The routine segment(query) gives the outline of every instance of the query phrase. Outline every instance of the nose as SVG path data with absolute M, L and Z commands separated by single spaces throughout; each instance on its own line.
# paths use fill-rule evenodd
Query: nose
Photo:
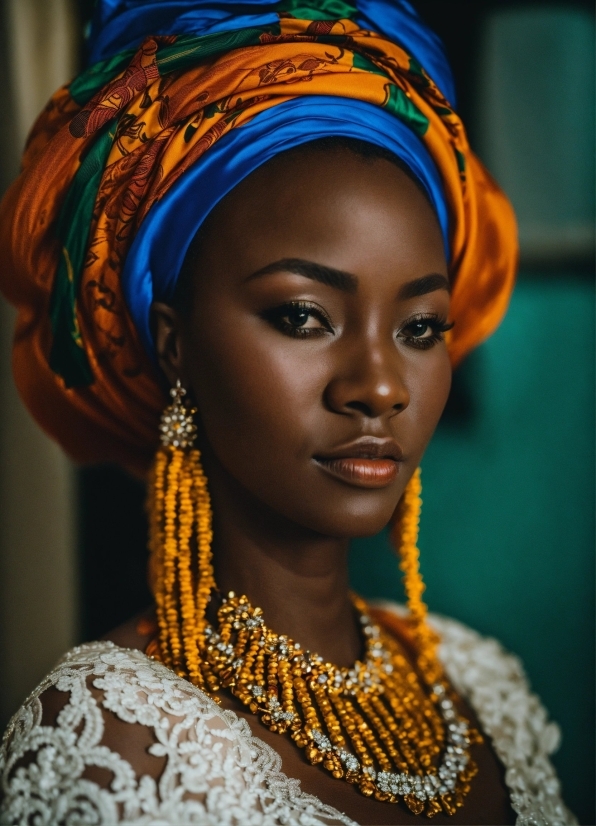
M 335 412 L 346 415 L 359 414 L 368 418 L 376 418 L 391 416 L 404 410 L 408 405 L 410 400 L 409 393 L 401 375 L 400 357 L 394 342 L 383 345 L 379 342 L 371 343 L 345 354 L 336 374 L 329 382 L 325 391 L 325 401 L 328 408 Z

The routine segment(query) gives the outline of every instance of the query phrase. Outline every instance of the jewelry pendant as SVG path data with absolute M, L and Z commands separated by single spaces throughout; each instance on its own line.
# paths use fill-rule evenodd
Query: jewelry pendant
M 160 439 L 165 448 L 169 446 L 176 448 L 187 449 L 193 446 L 196 436 L 196 427 L 193 417 L 197 410 L 185 401 L 186 391 L 178 378 L 175 387 L 170 388 L 170 395 L 173 401 L 162 413 L 160 425 Z

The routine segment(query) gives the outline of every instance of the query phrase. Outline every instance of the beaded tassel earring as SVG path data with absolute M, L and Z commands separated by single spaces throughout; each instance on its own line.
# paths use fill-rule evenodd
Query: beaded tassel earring
M 421 507 L 421 471 L 418 467 L 407 485 L 394 517 L 391 533 L 391 540 L 399 555 L 407 603 L 413 627 L 413 632 L 418 652 L 418 665 L 428 683 L 431 684 L 440 678 L 442 671 L 437 656 L 438 635 L 426 623 L 428 609 L 422 598 L 425 587 L 419 568 L 419 550 L 417 546 Z
M 212 533 L 212 514 L 207 482 L 200 460 L 200 453 L 194 446 L 196 428 L 193 418 L 196 411 L 185 399 L 186 391 L 178 380 L 170 392 L 172 403 L 163 411 L 160 428 L 162 445 L 156 455 L 150 478 L 148 501 L 150 524 L 151 576 L 159 628 L 159 655 L 165 664 L 203 689 L 210 690 L 212 681 L 198 653 L 203 646 L 207 607 L 211 592 L 215 585 L 211 551 Z

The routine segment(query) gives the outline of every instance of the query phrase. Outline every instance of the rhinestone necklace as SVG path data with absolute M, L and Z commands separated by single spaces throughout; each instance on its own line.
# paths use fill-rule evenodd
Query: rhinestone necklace
M 252 607 L 246 597 L 231 592 L 223 600 L 217 615 L 217 629 L 207 624 L 205 649 L 200 652 L 210 690 L 228 689 L 273 732 L 289 735 L 311 764 L 320 764 L 334 777 L 356 785 L 362 795 L 393 803 L 403 800 L 412 812 L 430 817 L 438 813 L 454 814 L 461 805 L 477 769 L 469 754 L 469 745 L 482 739 L 457 712 L 449 685 L 444 679 L 427 686 L 410 665 L 397 640 L 370 620 L 365 603 L 357 597 L 353 598 L 365 641 L 365 657 L 351 668 L 338 668 L 286 636 L 274 633 L 266 626 L 260 608 Z

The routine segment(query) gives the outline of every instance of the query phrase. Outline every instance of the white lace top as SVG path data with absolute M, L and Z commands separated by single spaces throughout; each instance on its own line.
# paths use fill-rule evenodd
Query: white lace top
M 140 651 L 123 649 L 107 641 L 79 646 L 66 654 L 10 721 L 0 752 L 0 824 L 64 826 L 127 824 L 138 826 L 229 826 L 325 826 L 355 824 L 350 818 L 300 790 L 300 782 L 281 773 L 281 757 L 270 747 L 252 735 L 248 723 L 229 710 L 223 710 L 198 689 Z M 560 826 L 577 822 L 561 801 L 559 783 L 548 757 L 558 746 L 560 732 L 530 689 L 519 660 L 505 652 L 495 640 L 485 638 L 455 621 L 434 617 L 432 621 L 442 637 L 441 658 L 455 687 L 476 712 L 506 770 L 505 778 L 519 826 Z M 155 734 L 149 753 L 165 761 L 165 767 L 158 780 L 139 774 L 125 758 L 102 743 L 105 713 L 112 712 L 120 721 L 149 727 Z M 53 726 L 43 725 L 40 695 L 51 686 L 69 697 Z M 88 766 L 107 770 L 105 788 L 84 775 Z

